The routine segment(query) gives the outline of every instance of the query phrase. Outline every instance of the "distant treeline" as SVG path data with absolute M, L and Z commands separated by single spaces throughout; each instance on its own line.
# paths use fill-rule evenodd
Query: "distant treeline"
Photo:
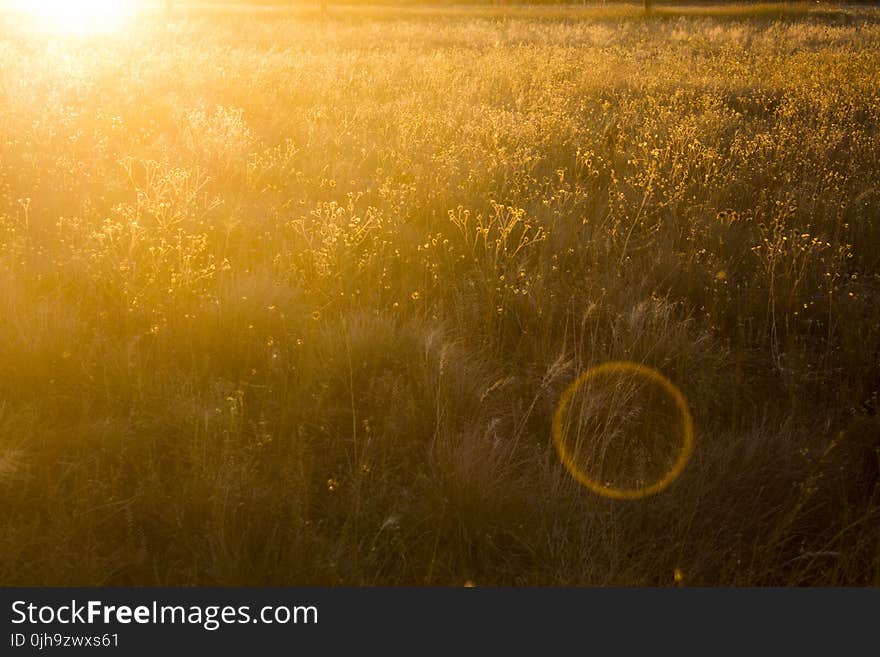
M 457 0 L 324 0 L 327 4 L 336 5 L 503 5 L 509 4 L 526 5 L 592 5 L 615 4 L 643 4 L 637 0 Z M 710 6 L 761 4 L 759 5 L 775 4 L 870 5 L 880 5 L 880 0 L 814 0 L 810 2 L 803 0 L 720 0 L 714 2 L 710 0 L 654 0 L 656 4 Z M 166 4 L 177 5 L 209 4 L 214 5 L 252 5 L 268 7 L 305 6 L 320 4 L 322 0 L 166 0 Z

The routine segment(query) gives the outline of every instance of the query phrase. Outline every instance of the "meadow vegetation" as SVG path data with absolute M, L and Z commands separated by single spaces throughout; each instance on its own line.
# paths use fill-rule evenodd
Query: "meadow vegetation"
M 581 8 L 333 9 L 326 21 L 306 11 L 180 11 L 171 22 L 148 14 L 120 33 L 80 37 L 40 34 L 9 15 L 0 15 L 0 583 L 71 585 L 398 585 L 670 585 L 675 583 L 725 585 L 880 585 L 880 422 L 876 416 L 880 367 L 880 11 L 809 6 L 658 10 L 646 19 L 637 5 Z M 694 458 L 669 490 L 639 501 L 603 499 L 580 486 L 560 464 L 549 434 L 556 401 L 581 371 L 608 360 L 630 360 L 656 367 L 683 389 L 695 420 Z

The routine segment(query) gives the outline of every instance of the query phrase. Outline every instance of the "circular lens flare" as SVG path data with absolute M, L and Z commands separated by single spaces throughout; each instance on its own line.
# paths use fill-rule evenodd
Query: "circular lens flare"
M 129 21 L 134 12 L 136 0 L 16 0 L 15 7 L 30 18 L 34 29 L 59 34 L 82 35 L 112 32 L 121 28 Z
M 599 495 L 616 499 L 639 499 L 659 493 L 670 485 L 686 467 L 694 448 L 694 431 L 692 417 L 684 396 L 677 386 L 655 369 L 634 362 L 618 361 L 601 364 L 583 373 L 563 392 L 554 415 L 552 429 L 554 444 L 564 466 L 578 482 Z

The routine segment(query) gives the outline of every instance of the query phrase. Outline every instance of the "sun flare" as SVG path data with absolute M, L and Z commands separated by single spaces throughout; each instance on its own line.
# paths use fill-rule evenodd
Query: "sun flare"
M 122 27 L 132 17 L 136 0 L 16 0 L 17 7 L 32 19 L 35 28 L 52 32 L 71 34 L 88 34 L 112 32 Z

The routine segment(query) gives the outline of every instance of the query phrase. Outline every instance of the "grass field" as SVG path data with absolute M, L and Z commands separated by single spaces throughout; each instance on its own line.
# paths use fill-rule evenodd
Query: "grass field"
M 0 583 L 70 585 L 465 585 L 879 585 L 880 574 L 880 9 L 811 5 L 659 8 L 647 19 L 637 4 L 577 7 L 333 8 L 325 20 L 314 11 L 180 9 L 171 20 L 147 13 L 120 31 L 85 36 L 44 33 L 12 13 L 0 14 Z M 566 387 L 591 366 L 622 359 L 654 367 L 680 388 L 694 418 L 695 448 L 688 466 L 666 490 L 641 500 L 609 500 L 580 485 L 561 464 L 550 433 L 554 412 Z M 656 453 L 628 452 L 598 466 L 609 483 L 636 485 L 661 474 L 681 439 L 670 406 L 619 392 L 633 382 L 620 376 L 576 402 L 603 420 L 571 439 L 618 447 L 650 434 Z

